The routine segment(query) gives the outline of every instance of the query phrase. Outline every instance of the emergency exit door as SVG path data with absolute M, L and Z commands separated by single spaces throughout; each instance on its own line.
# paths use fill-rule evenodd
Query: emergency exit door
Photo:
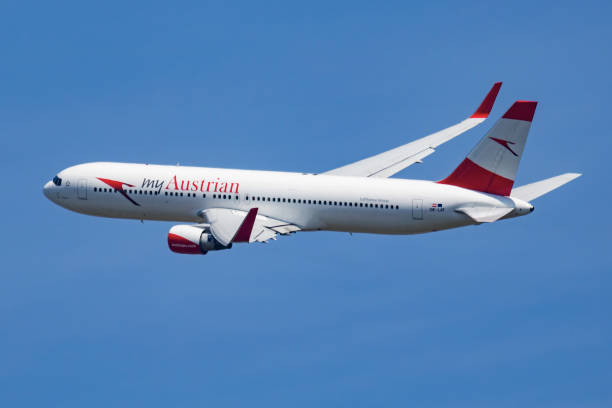
M 418 220 L 422 220 L 423 218 L 423 200 L 421 199 L 413 199 L 412 204 L 412 215 L 413 219 Z

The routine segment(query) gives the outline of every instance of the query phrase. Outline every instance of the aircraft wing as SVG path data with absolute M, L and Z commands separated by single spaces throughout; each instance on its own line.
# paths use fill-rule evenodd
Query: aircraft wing
M 300 230 L 301 228 L 293 224 L 282 221 L 257 214 L 259 208 L 252 208 L 247 212 L 241 210 L 237 210 L 222 208 L 213 208 L 202 211 L 200 215 L 204 218 L 206 224 L 198 224 L 201 226 L 210 230 L 215 239 L 225 246 L 235 242 L 265 242 L 271 239 L 276 239 L 276 234 L 286 235 Z
M 386 178 L 421 160 L 434 152 L 436 147 L 454 138 L 481 123 L 487 118 L 492 108 L 502 83 L 497 81 L 492 87 L 474 114 L 461 122 L 445 129 L 404 145 L 344 166 L 322 173 L 330 175 L 365 177 L 377 177 Z

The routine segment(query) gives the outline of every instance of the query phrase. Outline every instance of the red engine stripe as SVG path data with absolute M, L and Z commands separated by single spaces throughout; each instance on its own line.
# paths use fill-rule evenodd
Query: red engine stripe
M 171 251 L 178 253 L 185 254 L 203 254 L 203 253 L 198 245 L 176 234 L 168 233 L 168 245 Z
M 452 185 L 468 189 L 504 196 L 509 196 L 511 192 L 514 181 L 496 174 L 474 163 L 470 159 L 466 158 L 453 172 L 453 173 L 443 180 L 437 183 Z

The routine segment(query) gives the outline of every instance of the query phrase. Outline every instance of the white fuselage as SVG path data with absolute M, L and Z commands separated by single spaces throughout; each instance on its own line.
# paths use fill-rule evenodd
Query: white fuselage
M 506 218 L 528 214 L 533 207 L 518 199 L 482 193 L 458 187 L 429 181 L 381 178 L 368 178 L 281 172 L 101 162 L 77 165 L 63 170 L 56 178 L 62 181 L 47 183 L 44 188 L 45 195 L 59 205 L 76 212 L 105 217 L 202 223 L 202 210 L 213 208 L 226 208 L 247 211 L 252 208 L 258 208 L 259 214 L 297 225 L 303 230 L 321 230 L 389 234 L 411 234 L 428 232 L 474 224 L 473 220 L 454 209 L 469 206 L 511 207 L 515 209 Z

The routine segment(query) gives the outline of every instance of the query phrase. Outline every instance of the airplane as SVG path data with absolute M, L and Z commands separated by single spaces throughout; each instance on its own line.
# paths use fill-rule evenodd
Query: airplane
M 468 155 L 450 175 L 439 181 L 412 180 L 389 177 L 433 153 L 437 147 L 480 124 L 488 118 L 501 86 L 499 82 L 494 84 L 475 112 L 464 120 L 448 128 L 382 153 L 319 174 L 106 162 L 95 162 L 76 165 L 65 169 L 44 185 L 43 193 L 51 201 L 71 211 L 95 216 L 130 219 L 170 221 L 184 223 L 170 227 L 167 239 L 170 251 L 182 254 L 205 254 L 210 251 L 229 249 L 235 243 L 265 242 L 300 231 L 339 231 L 353 233 L 394 234 L 418 234 L 492 222 L 527 215 L 535 209 L 531 201 L 579 177 L 579 173 L 568 173 L 515 188 L 514 181 L 537 105 L 534 101 L 517 100 L 484 136 Z

